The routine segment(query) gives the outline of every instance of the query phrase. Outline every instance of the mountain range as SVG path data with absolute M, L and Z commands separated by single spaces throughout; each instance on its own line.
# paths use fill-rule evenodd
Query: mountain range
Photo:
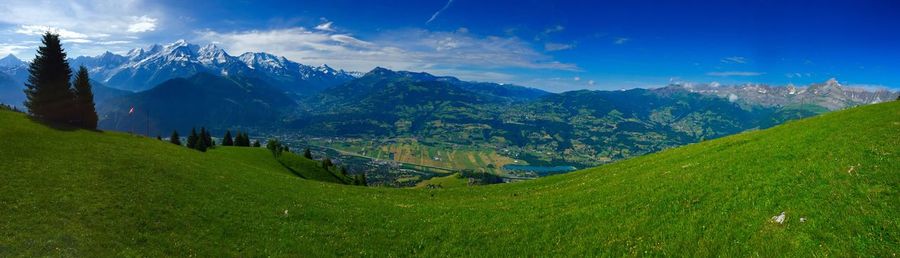
M 147 90 L 170 79 L 188 77 L 201 72 L 225 76 L 255 77 L 285 91 L 297 94 L 305 94 L 318 91 L 353 79 L 353 73 L 334 69 L 326 65 L 316 67 L 300 64 L 287 59 L 266 53 L 245 53 L 239 56 L 231 56 L 224 50 L 212 44 L 201 47 L 182 40 L 166 45 L 155 44 L 145 48 L 133 49 L 123 56 L 108 52 L 92 57 L 83 56 L 72 59 L 69 63 L 73 66 L 87 66 L 95 79 L 113 88 L 135 91 Z
M 825 82 L 812 84 L 806 87 L 798 87 L 791 84 L 784 86 L 773 86 L 761 84 L 750 84 L 726 86 L 721 86 L 717 84 L 677 84 L 672 86 L 682 87 L 688 91 L 717 96 L 748 105 L 759 105 L 771 107 L 777 106 L 810 105 L 820 107 L 832 111 L 860 105 L 876 103 L 893 100 L 897 97 L 897 93 L 884 89 L 867 90 L 862 88 L 845 87 L 839 83 L 837 79 L 831 78 Z

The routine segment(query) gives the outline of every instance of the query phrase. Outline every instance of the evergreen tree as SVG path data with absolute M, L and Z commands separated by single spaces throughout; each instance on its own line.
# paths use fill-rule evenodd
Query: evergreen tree
M 340 170 L 341 175 L 346 176 L 347 176 L 348 172 L 346 166 L 342 166 Z
M 243 138 L 244 143 L 243 141 L 244 146 L 249 147 L 251 146 L 251 142 L 249 136 L 249 134 L 245 132 Z
M 280 142 L 277 139 L 271 138 L 267 141 L 267 149 L 268 149 L 272 152 L 273 156 L 277 157 L 280 156 L 281 152 L 281 146 Z
M 259 140 L 258 139 L 254 141 L 253 146 L 254 147 L 261 147 L 261 144 Z
M 192 128 L 191 133 L 188 137 L 187 140 L 187 147 L 192 149 L 196 149 L 198 142 L 198 136 L 195 128 Z
M 170 143 L 181 146 L 179 145 L 183 144 L 181 143 L 179 134 L 174 129 L 170 137 Z
M 200 136 L 199 134 L 197 150 L 205 151 L 208 148 L 212 146 L 212 142 L 209 133 L 205 128 L 206 127 L 201 127 Z
M 212 148 L 216 146 L 216 142 L 212 139 L 211 134 L 213 134 L 209 131 L 207 131 L 207 136 L 206 134 L 207 140 L 207 142 L 210 144 L 206 147 Z
M 333 166 L 333 164 L 329 157 L 328 159 L 327 157 L 323 159 L 322 164 L 323 168 L 327 169 L 325 170 L 329 169 L 329 167 Z
M 80 66 L 79 70 L 76 75 L 74 83 L 74 100 L 75 108 L 73 108 L 75 124 L 83 128 L 90 129 L 97 129 L 98 118 L 95 107 L 94 98 L 88 72 L 84 66 Z
M 234 138 L 233 142 L 234 146 L 238 146 L 238 147 L 242 146 L 242 141 L 243 143 L 242 137 L 243 139 L 243 133 L 239 131 L 238 130 Z
M 198 141 L 198 143 L 195 149 L 199 151 L 204 152 L 209 148 L 204 142 L 204 141 L 200 140 L 202 141 Z
M 353 183 L 354 185 L 367 186 L 367 181 L 365 173 L 361 173 L 363 174 L 355 175 L 353 178 Z
M 230 130 L 227 130 L 225 136 L 223 137 L 222 144 L 224 146 L 233 146 L 235 145 L 231 135 Z M 240 134 L 237 135 L 240 136 Z
M 156 140 L 162 141 L 161 135 L 158 134 L 156 138 L 158 139 Z
M 29 67 L 29 77 L 24 91 L 26 96 L 25 106 L 33 117 L 47 121 L 61 123 L 71 123 L 71 117 L 75 98 L 71 86 L 71 80 L 72 72 L 67 61 L 67 56 L 62 46 L 58 35 L 48 32 L 43 35 L 42 42 L 43 46 L 39 47 L 36 55 Z
M 303 157 L 307 158 L 308 159 L 313 159 L 311 152 L 309 148 L 305 148 L 304 150 Z
M 249 136 L 247 133 L 243 132 L 238 132 L 238 137 L 235 141 L 235 145 L 238 146 L 245 147 L 249 147 L 250 145 L 250 141 Z

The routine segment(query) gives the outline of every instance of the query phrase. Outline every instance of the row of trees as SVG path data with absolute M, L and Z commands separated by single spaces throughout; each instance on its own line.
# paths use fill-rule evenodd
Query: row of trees
M 204 152 L 207 150 L 216 146 L 215 142 L 212 138 L 210 132 L 203 127 L 202 126 L 199 133 L 197 133 L 196 128 L 192 128 L 191 133 L 187 138 L 187 142 L 186 147 Z M 232 137 L 229 129 L 226 133 L 221 143 L 222 146 L 255 147 L 261 147 L 259 140 L 256 140 L 252 145 L 248 134 L 239 132 L 237 137 L 233 138 Z M 170 135 L 169 139 L 170 143 L 177 145 L 182 145 L 180 136 L 176 130 Z
M 48 32 L 43 35 L 42 41 L 43 45 L 38 48 L 36 56 L 29 67 L 29 75 L 25 91 L 26 97 L 25 106 L 32 117 L 49 122 L 68 124 L 88 129 L 96 129 L 98 121 L 93 98 L 92 87 L 87 69 L 81 65 L 72 82 L 72 71 L 67 60 L 67 55 L 63 49 L 58 35 Z
M 187 142 L 186 146 L 189 148 L 204 152 L 208 149 L 215 147 L 215 143 L 212 139 L 210 133 L 204 128 L 206 127 L 201 127 L 200 133 L 198 134 L 195 128 L 192 128 L 191 133 L 187 138 Z
M 222 144 L 224 146 L 250 147 L 251 146 L 249 135 L 246 133 L 238 132 L 236 137 L 232 138 L 230 130 L 227 130 L 225 136 L 223 137 Z M 260 144 L 258 140 L 252 144 L 252 146 L 256 147 L 260 147 Z

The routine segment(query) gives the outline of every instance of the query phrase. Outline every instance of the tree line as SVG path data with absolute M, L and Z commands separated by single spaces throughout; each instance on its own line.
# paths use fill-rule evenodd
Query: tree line
M 92 130 L 97 129 L 98 117 L 96 113 L 93 93 L 88 71 L 84 66 L 80 66 L 72 81 L 72 71 L 67 60 L 67 55 L 64 50 L 57 34 L 46 32 L 42 38 L 42 45 L 38 48 L 36 56 L 29 66 L 29 75 L 24 92 L 26 96 L 25 106 L 29 115 L 40 120 L 53 123 L 66 124 Z
M 216 143 L 213 139 L 210 132 L 205 127 L 201 127 L 199 134 L 195 128 L 192 128 L 191 132 L 187 137 L 185 146 L 189 148 L 204 152 L 209 149 L 215 147 Z M 231 131 L 227 130 L 220 143 L 223 146 L 248 147 L 261 147 L 261 144 L 259 140 L 255 140 L 252 144 L 248 133 L 244 132 L 238 132 L 236 137 L 231 137 Z M 172 134 L 169 137 L 169 142 L 173 144 L 181 146 L 182 144 L 181 137 L 177 130 L 173 130 Z M 157 139 L 162 140 L 161 136 L 157 136 Z

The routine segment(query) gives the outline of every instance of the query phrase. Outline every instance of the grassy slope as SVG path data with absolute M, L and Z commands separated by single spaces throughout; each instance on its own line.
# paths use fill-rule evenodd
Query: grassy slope
M 336 174 L 321 167 L 320 163 L 316 161 L 304 158 L 298 155 L 291 153 L 283 153 L 278 159 L 278 161 L 294 174 L 302 178 L 326 182 L 337 183 L 343 184 L 344 183 L 350 182 L 350 178 L 343 177 Z
M 427 180 L 423 180 L 423 181 L 416 184 L 415 188 L 426 188 L 428 184 L 434 185 L 438 185 L 442 188 L 467 187 L 468 185 L 468 179 L 460 177 L 458 173 L 455 173 L 447 176 L 435 177 Z
M 257 255 L 303 255 L 308 256 L 405 254 L 491 256 L 552 254 L 565 255 L 625 254 L 762 256 L 833 255 L 890 256 L 900 251 L 900 192 L 900 101 L 832 113 L 762 131 L 741 134 L 631 159 L 592 169 L 520 183 L 435 190 L 369 188 L 331 184 L 300 179 L 256 158 L 240 159 L 222 152 L 200 153 L 156 141 L 119 134 L 78 131 L 62 132 L 32 124 L 19 115 L 0 111 L 0 165 L 0 186 L 0 255 L 123 255 L 139 253 L 147 256 L 201 254 L 212 256 Z M 784 225 L 770 224 L 769 218 L 784 210 L 789 217 Z M 800 224 L 799 216 L 809 219 Z

